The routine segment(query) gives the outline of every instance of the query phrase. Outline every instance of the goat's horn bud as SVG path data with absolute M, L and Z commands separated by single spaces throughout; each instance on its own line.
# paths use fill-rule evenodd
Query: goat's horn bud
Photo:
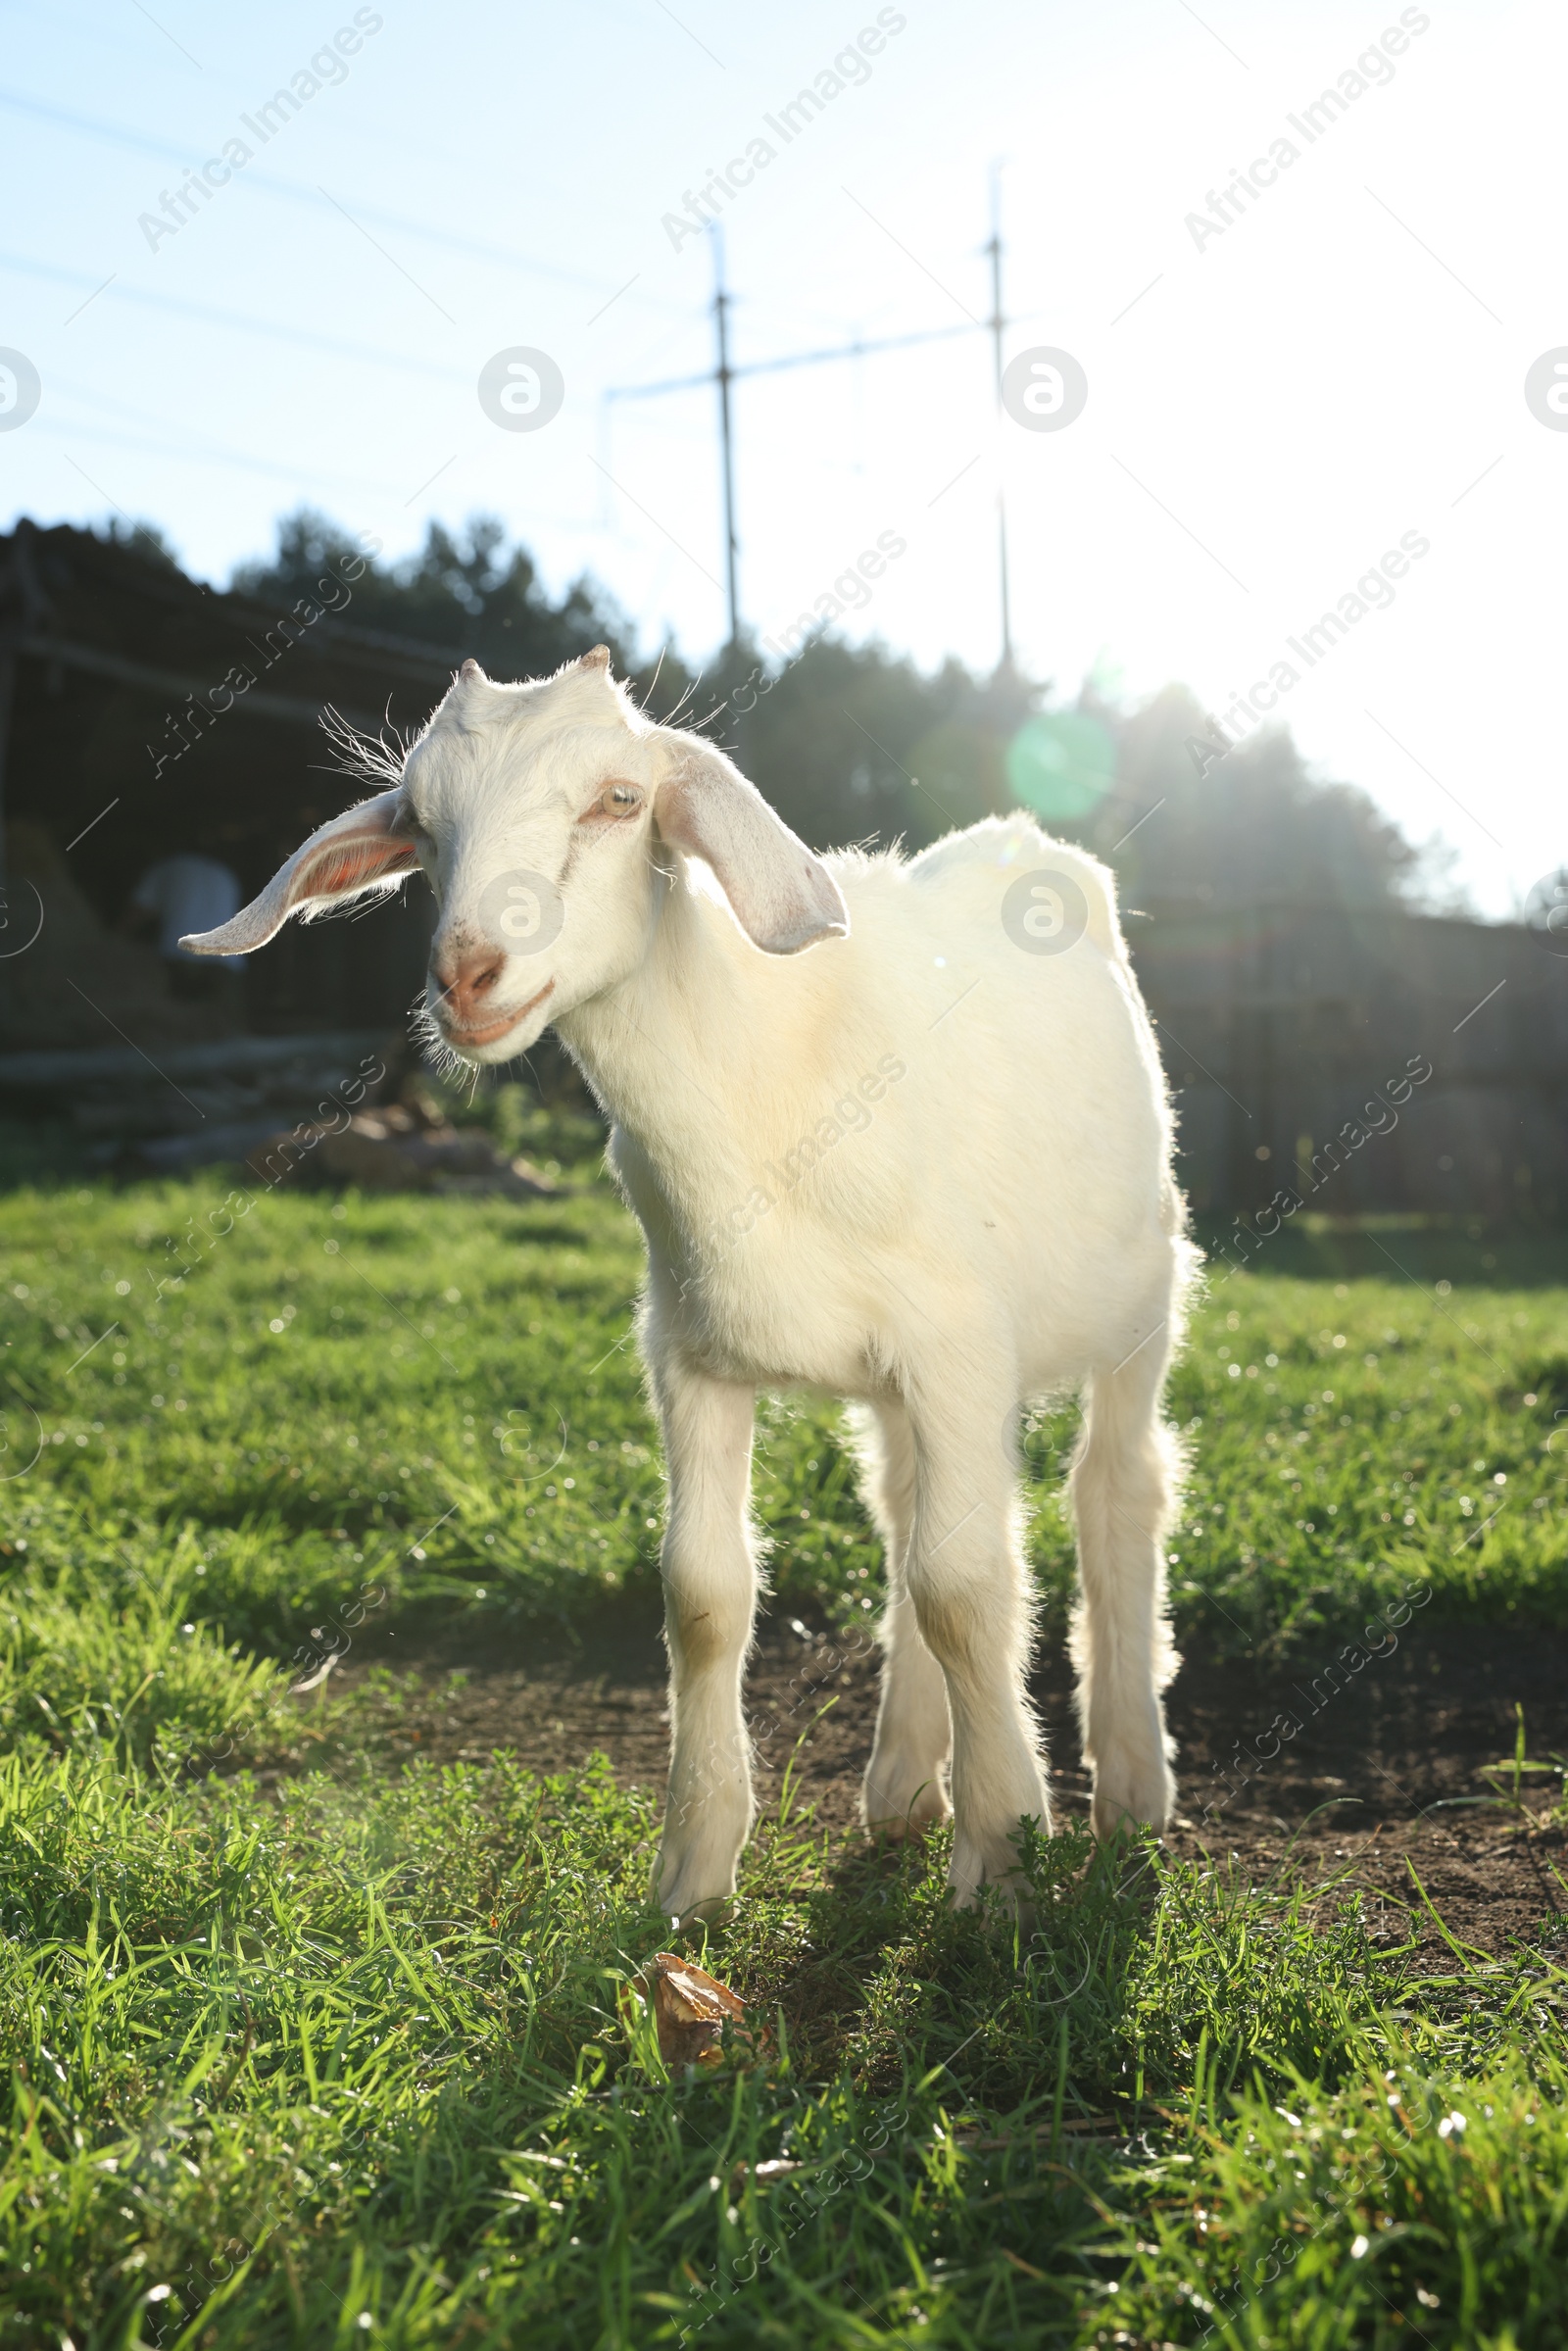
M 469 657 L 463 661 L 459 673 L 462 682 L 485 681 L 485 674 L 476 659 Z
M 608 670 L 612 659 L 610 647 L 600 643 L 580 657 L 578 665 L 587 668 L 599 668 Z

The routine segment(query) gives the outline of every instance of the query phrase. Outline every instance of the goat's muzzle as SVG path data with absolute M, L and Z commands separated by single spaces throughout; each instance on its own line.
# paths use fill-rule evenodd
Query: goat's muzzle
M 448 1040 L 457 1047 L 481 1047 L 496 1043 L 542 1004 L 555 986 L 552 980 L 523 1004 L 497 1009 L 493 1001 L 495 990 L 506 970 L 507 954 L 487 945 L 436 961 L 431 970 L 439 992 L 432 1007 L 438 1023 Z

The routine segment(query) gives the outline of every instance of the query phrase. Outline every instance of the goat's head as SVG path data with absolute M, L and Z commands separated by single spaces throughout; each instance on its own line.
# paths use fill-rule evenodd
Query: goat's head
M 541 683 L 497 685 L 469 660 L 405 759 L 396 784 L 320 828 L 231 923 L 182 943 L 199 953 L 235 954 L 264 946 L 294 912 L 309 918 L 366 893 L 393 889 L 417 866 L 428 875 L 439 906 L 425 1004 L 436 1033 L 467 1060 L 502 1061 L 528 1049 L 548 1023 L 631 975 L 646 954 L 679 855 L 700 857 L 712 871 L 740 927 L 760 951 L 786 955 L 849 928 L 845 906 L 833 879 L 724 755 L 700 737 L 650 723 L 609 674 L 609 652 L 601 646 Z

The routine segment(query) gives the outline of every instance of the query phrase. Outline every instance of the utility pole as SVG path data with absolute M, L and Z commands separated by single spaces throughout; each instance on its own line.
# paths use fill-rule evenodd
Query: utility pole
M 716 367 L 714 371 L 719 400 L 725 549 L 725 570 L 728 615 L 728 650 L 733 654 L 739 642 L 739 622 L 732 428 L 730 390 L 732 379 L 728 344 L 728 297 L 724 282 L 722 232 L 716 220 L 710 223 L 715 269 L 713 310 L 716 331 Z
M 741 629 L 738 590 L 734 478 L 734 426 L 730 387 L 745 377 L 844 361 L 950 339 L 990 328 L 994 341 L 999 405 L 1003 359 L 1002 250 L 996 182 L 993 178 L 993 237 L 983 250 L 992 261 L 993 314 L 991 320 L 918 331 L 736 365 L 730 359 L 729 328 L 733 301 L 724 282 L 723 250 L 718 222 L 710 220 L 715 268 L 712 313 L 715 324 L 716 364 L 700 374 L 634 385 L 611 387 L 604 396 L 609 401 L 656 397 L 715 383 L 718 393 L 729 651 L 738 645 Z M 1011 666 L 1011 647 L 1004 514 L 999 510 L 1002 561 L 1002 666 Z
M 984 250 L 990 260 L 992 280 L 992 315 L 987 322 L 993 335 L 995 381 L 999 426 L 997 504 L 1000 581 L 1001 652 L 999 669 L 1004 673 L 1013 667 L 1004 483 L 1002 471 L 1004 442 L 1000 429 L 1003 417 L 1002 393 L 1005 318 L 1003 312 L 1000 165 L 993 165 L 991 175 L 992 235 Z

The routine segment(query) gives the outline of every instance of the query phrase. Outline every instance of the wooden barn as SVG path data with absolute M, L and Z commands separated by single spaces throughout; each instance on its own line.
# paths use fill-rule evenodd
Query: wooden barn
M 439 697 L 463 651 L 414 643 L 355 624 L 352 580 L 324 572 L 318 595 L 285 612 L 200 586 L 136 547 L 65 526 L 44 530 L 24 522 L 0 547 L 0 807 L 4 809 L 6 951 L 0 951 L 0 1051 L 112 1044 L 111 1019 L 140 1043 L 209 1037 L 238 1026 L 258 1033 L 396 1026 L 423 978 L 429 901 L 421 887 L 344 921 L 290 927 L 223 1003 L 173 998 L 156 948 L 125 936 L 122 927 L 139 878 L 162 857 L 200 852 L 231 867 L 248 897 L 315 825 L 364 792 L 338 768 L 321 720 L 329 709 L 369 731 L 417 723 Z

